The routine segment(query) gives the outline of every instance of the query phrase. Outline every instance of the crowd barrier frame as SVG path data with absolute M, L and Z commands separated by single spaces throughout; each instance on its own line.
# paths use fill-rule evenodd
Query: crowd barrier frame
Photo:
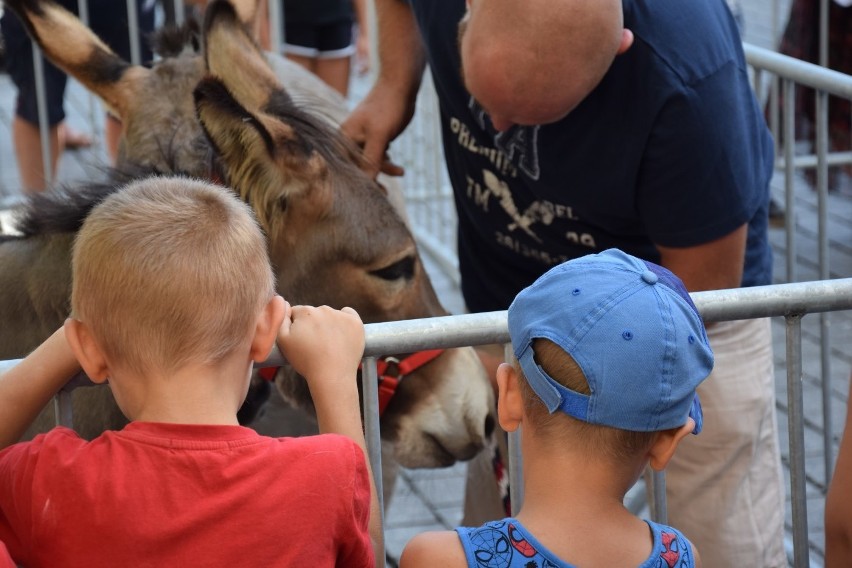
M 724 290 L 696 292 L 691 295 L 705 323 L 769 317 L 784 317 L 786 321 L 786 353 L 788 421 L 790 464 L 790 490 L 793 513 L 793 545 L 794 565 L 798 568 L 809 567 L 809 554 L 805 465 L 801 322 L 805 315 L 852 309 L 852 278 L 847 278 Z M 382 472 L 378 395 L 377 358 L 384 355 L 430 349 L 472 346 L 509 342 L 507 311 L 499 311 L 370 324 L 365 325 L 366 340 L 362 375 L 364 424 L 370 462 L 374 472 Z M 70 400 L 71 390 L 89 381 L 79 374 L 54 398 L 58 423 L 73 427 Z M 659 522 L 666 522 L 665 479 L 664 472 L 653 476 L 653 490 L 652 517 Z M 517 466 L 517 453 L 510 451 L 509 462 L 510 488 L 520 488 L 522 474 Z M 277 350 L 257 367 L 280 366 L 287 363 Z M 377 491 L 381 504 L 383 492 L 382 475 L 375 475 Z M 516 511 L 522 500 L 522 494 L 513 493 L 513 507 Z M 14 365 L 16 361 L 0 361 L 0 371 Z
M 795 221 L 794 176 L 799 169 L 816 170 L 818 273 L 816 281 L 746 289 L 692 294 L 707 322 L 756 317 L 784 317 L 786 322 L 788 399 L 790 416 L 791 483 L 794 499 L 798 482 L 804 487 L 804 464 L 793 461 L 793 449 L 803 443 L 801 387 L 801 319 L 810 312 L 819 316 L 820 358 L 822 385 L 824 481 L 827 488 L 834 467 L 835 441 L 831 416 L 831 383 L 830 328 L 826 312 L 850 309 L 848 279 L 833 280 L 830 259 L 828 225 L 828 167 L 852 163 L 852 150 L 831 152 L 828 143 L 828 112 L 830 95 L 852 100 L 852 77 L 744 42 L 743 46 L 758 101 L 770 103 L 769 125 L 774 134 L 781 133 L 785 142 L 776 148 L 776 170 L 784 174 L 786 283 L 797 283 L 799 258 Z M 414 121 L 392 147 L 394 158 L 406 167 L 405 191 L 412 227 L 420 247 L 428 253 L 452 282 L 459 284 L 457 259 L 455 255 L 455 212 L 442 152 L 436 95 L 426 72 Z M 365 401 L 373 399 L 375 360 L 380 354 L 410 350 L 416 345 L 426 347 L 455 346 L 462 339 L 465 345 L 506 342 L 505 312 L 430 319 L 367 325 L 368 340 L 365 362 Z M 814 151 L 803 155 L 796 152 L 794 111 L 797 85 L 816 90 Z M 33 60 L 46 180 L 50 181 L 50 151 L 47 134 L 45 90 L 40 50 L 35 46 Z M 808 545 L 806 503 L 802 492 L 802 507 L 793 499 L 793 534 L 796 566 L 807 566 Z M 137 3 L 147 0 L 126 0 L 131 31 L 131 60 L 138 63 L 140 40 L 135 23 Z M 268 0 L 271 45 L 279 45 L 282 16 L 279 1 Z M 54 406 L 61 423 L 72 424 L 68 389 L 58 395 Z M 183 21 L 184 0 L 165 0 L 179 24 Z M 371 408 L 364 408 L 370 438 L 378 434 L 378 423 L 371 424 Z M 821 0 L 820 32 L 824 44 L 827 0 Z M 373 466 L 380 465 L 377 438 L 370 443 Z M 81 21 L 88 22 L 88 1 L 79 0 Z M 89 104 L 92 125 L 98 104 L 92 95 Z M 654 515 L 665 515 L 665 506 L 656 503 Z M 791 388 L 798 385 L 799 399 L 791 400 Z M 811 299 L 802 296 L 805 289 L 818 295 Z M 777 104 L 779 92 L 784 94 L 783 109 Z M 794 419 L 798 421 L 799 432 L 793 433 Z M 841 295 L 826 303 L 826 296 Z M 821 45 L 821 60 L 825 62 L 824 49 Z

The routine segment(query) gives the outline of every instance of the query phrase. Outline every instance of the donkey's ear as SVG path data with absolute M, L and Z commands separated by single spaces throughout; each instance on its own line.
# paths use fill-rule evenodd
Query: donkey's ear
M 200 81 L 194 92 L 197 115 L 204 130 L 223 162 L 228 184 L 238 192 L 243 199 L 255 205 L 262 225 L 268 226 L 262 212 L 269 209 L 257 206 L 256 199 L 293 197 L 306 194 L 310 189 L 317 198 L 325 185 L 316 183 L 326 178 L 328 169 L 324 158 L 290 126 L 273 116 L 258 112 L 252 113 L 240 104 L 218 78 L 208 76 Z
M 205 16 L 203 34 L 205 63 L 209 72 L 221 79 L 233 96 L 252 112 L 262 109 L 276 91 L 280 94 L 283 90 L 260 48 L 252 38 L 241 13 L 227 0 L 217 0 L 208 6 Z M 235 4 L 251 4 L 253 0 Z
M 114 111 L 120 116 L 125 116 L 138 85 L 151 71 L 141 66 L 133 66 L 117 55 L 74 15 L 53 1 L 45 0 L 5 0 L 4 5 L 14 11 L 25 25 L 30 35 L 38 44 L 49 60 L 98 96 Z

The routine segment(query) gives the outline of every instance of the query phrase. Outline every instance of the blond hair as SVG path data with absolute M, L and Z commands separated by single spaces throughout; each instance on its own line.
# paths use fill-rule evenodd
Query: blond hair
M 647 451 L 655 440 L 657 432 L 636 432 L 585 422 L 559 411 L 551 414 L 543 402 L 529 385 L 519 363 L 516 359 L 513 365 L 520 378 L 519 382 L 524 404 L 525 413 L 535 430 L 545 436 L 553 438 L 556 443 L 568 443 L 585 448 L 589 452 L 608 457 L 619 462 L 625 462 L 635 458 Z M 535 360 L 547 373 L 551 377 L 565 387 L 579 393 L 588 395 L 591 391 L 582 369 L 576 362 L 573 357 L 552 341 L 541 338 L 534 341 L 532 347 L 535 354 Z
M 110 195 L 92 210 L 77 235 L 72 254 L 73 285 L 72 294 L 72 314 L 87 325 L 111 363 L 140 373 L 173 371 L 190 362 L 215 364 L 239 346 L 248 344 L 259 313 L 274 294 L 274 278 L 268 258 L 265 239 L 250 208 L 228 189 L 193 179 L 177 177 L 153 177 L 131 183 Z

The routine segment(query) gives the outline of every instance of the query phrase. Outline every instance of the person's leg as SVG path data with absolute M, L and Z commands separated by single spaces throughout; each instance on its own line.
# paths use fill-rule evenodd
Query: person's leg
M 339 58 L 321 58 L 316 61 L 315 70 L 315 74 L 327 84 L 336 90 L 345 98 L 348 94 L 348 90 L 350 78 L 351 56 Z
M 354 22 L 350 20 L 344 20 L 335 23 L 321 26 L 317 30 L 317 45 L 319 52 L 315 73 L 327 84 L 339 92 L 343 97 L 347 97 L 350 78 L 351 61 L 355 51 L 352 32 Z
M 0 19 L 0 25 L 7 51 L 8 72 L 18 90 L 15 112 L 12 124 L 12 136 L 22 187 L 25 192 L 44 191 L 49 185 L 46 178 L 41 143 L 31 41 L 22 24 L 15 14 L 7 10 Z M 61 150 L 60 130 L 59 125 L 64 119 L 63 97 L 67 78 L 64 73 L 43 59 L 43 65 L 47 114 L 45 118 L 48 124 L 50 157 L 50 167 L 48 173 L 51 180 L 55 179 Z
M 44 165 L 39 127 L 15 114 L 12 125 L 12 135 L 22 188 L 26 192 L 37 192 L 44 191 L 49 185 L 45 176 Z M 61 150 L 59 136 L 59 125 L 49 128 L 50 150 L 51 163 L 50 168 L 50 180 L 55 179 Z
M 316 58 L 297 54 L 291 52 L 287 52 L 285 56 L 288 59 L 298 64 L 306 69 L 312 73 L 316 74 L 316 65 L 317 61 Z
M 705 566 L 752 566 L 765 568 L 786 567 L 787 562 L 783 544 L 785 499 L 775 408 L 771 329 L 768 319 L 716 323 L 709 327 L 708 334 L 715 356 L 714 371 L 698 390 L 704 413 L 704 427 L 701 434 L 684 439 L 666 470 L 668 515 L 669 524 L 681 530 L 696 546 Z
M 112 164 L 116 165 L 118 160 L 119 148 L 122 132 L 122 125 L 120 120 L 109 113 L 106 113 L 104 130 L 105 134 L 105 145 Z

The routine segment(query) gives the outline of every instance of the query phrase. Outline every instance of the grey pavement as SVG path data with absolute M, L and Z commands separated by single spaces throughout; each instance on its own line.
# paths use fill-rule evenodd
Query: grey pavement
M 386 511 L 385 522 L 387 551 L 392 559 L 397 558 L 408 539 L 420 531 L 451 528 L 461 522 L 466 464 L 457 464 L 451 468 L 431 470 L 402 470 Z M 820 331 L 819 316 L 806 316 L 803 321 L 805 398 L 809 533 L 812 566 L 822 566 L 823 539 L 824 469 L 822 437 L 822 410 L 819 389 L 822 382 L 818 339 Z M 90 149 L 67 153 L 62 157 L 58 179 L 63 182 L 91 179 L 98 176 L 107 161 L 101 140 L 103 114 L 99 103 L 86 94 L 80 85 L 72 81 L 69 86 L 66 108 L 70 126 L 93 135 L 97 143 Z M 852 356 L 852 313 L 835 313 L 828 316 L 830 335 L 830 371 L 827 377 L 832 389 L 832 421 L 836 444 L 845 416 Z M 797 249 L 796 268 L 799 280 L 817 279 L 817 195 L 797 173 L 793 203 L 788 204 L 788 215 L 794 216 Z M 837 190 L 828 195 L 828 223 L 831 277 L 852 277 L 852 182 L 844 175 Z M 744 41 L 763 47 L 774 48 L 789 6 L 789 0 L 779 0 L 776 8 L 773 0 L 739 0 L 745 22 Z M 10 134 L 14 89 L 6 75 L 0 75 L 0 204 L 14 202 L 19 196 L 19 183 Z M 463 306 L 451 262 L 429 253 L 432 248 L 423 246 L 427 268 L 442 302 L 452 313 L 462 313 Z M 780 434 L 786 460 L 787 428 L 784 321 L 779 319 L 773 322 Z M 771 228 L 770 235 L 775 257 L 775 283 L 786 282 L 786 244 L 784 228 Z M 290 411 L 276 398 L 258 428 L 273 431 L 276 420 L 285 420 Z M 353 103 L 367 91 L 367 78 L 355 78 L 351 98 Z M 783 197 L 783 176 L 777 171 L 772 183 L 773 194 Z M 409 202 L 410 215 L 416 220 L 416 208 L 430 206 L 412 198 Z M 427 227 L 421 234 L 424 239 L 434 231 Z M 787 522 L 789 528 L 790 510 L 788 498 Z M 0 224 L 8 220 L 0 216 Z

